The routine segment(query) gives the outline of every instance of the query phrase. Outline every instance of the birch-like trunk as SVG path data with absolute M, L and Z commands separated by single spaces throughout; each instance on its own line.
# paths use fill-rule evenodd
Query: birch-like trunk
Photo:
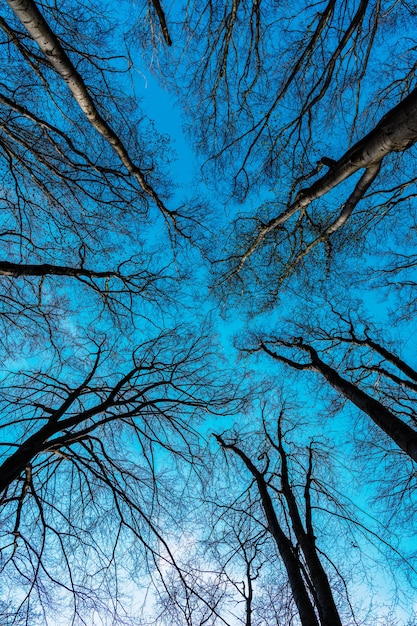
M 378 175 L 383 159 L 391 153 L 404 151 L 413 145 L 417 140 L 417 87 L 403 100 L 386 114 L 374 128 L 336 161 L 331 166 L 329 170 L 312 185 L 299 191 L 293 203 L 284 211 L 272 219 L 261 227 L 254 241 L 241 258 L 238 271 L 242 268 L 247 259 L 251 256 L 267 234 L 285 223 L 295 214 L 305 208 L 314 201 L 334 189 L 341 183 L 361 169 L 367 170 L 358 182 L 339 215 L 332 223 L 327 232 L 323 232 L 323 237 L 331 234 L 344 224 L 354 208 Z
M 153 188 L 147 181 L 143 172 L 133 161 L 122 140 L 112 128 L 110 124 L 103 118 L 90 94 L 82 77 L 77 70 L 55 34 L 50 27 L 33 0 L 7 0 L 8 4 L 27 31 L 37 44 L 48 60 L 65 82 L 70 90 L 73 96 L 89 122 L 111 146 L 129 173 L 135 177 L 144 193 L 152 198 L 165 217 L 169 218 L 175 227 L 175 213 L 168 210 Z

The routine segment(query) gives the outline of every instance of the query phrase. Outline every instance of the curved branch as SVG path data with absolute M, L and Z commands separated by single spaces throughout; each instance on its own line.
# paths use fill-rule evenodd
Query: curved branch
M 308 207 L 311 203 L 332 190 L 355 173 L 362 169 L 367 170 L 359 182 L 347 203 L 354 202 L 353 209 L 378 175 L 383 159 L 391 153 L 404 151 L 413 145 L 417 140 L 417 87 L 403 100 L 386 114 L 374 128 L 351 148 L 321 177 L 312 185 L 299 191 L 293 203 L 284 211 L 270 220 L 261 227 L 255 240 L 242 256 L 237 271 L 241 270 L 244 264 L 255 251 L 268 233 L 284 224 L 296 213 Z M 332 226 L 338 224 L 336 219 Z
M 338 231 L 348 220 L 357 204 L 364 196 L 366 192 L 378 175 L 381 167 L 381 161 L 366 169 L 364 173 L 356 185 L 354 190 L 348 199 L 338 217 L 313 241 L 301 252 L 291 264 L 291 268 L 296 265 L 319 243 L 327 241 L 331 235 Z
M 169 218 L 174 227 L 178 230 L 176 223 L 176 212 L 168 209 L 153 188 L 147 181 L 143 172 L 133 161 L 122 140 L 100 113 L 82 77 L 76 69 L 57 37 L 48 24 L 36 5 L 32 0 L 7 0 L 10 7 L 49 61 L 65 82 L 73 95 L 77 103 L 90 123 L 110 145 L 130 174 L 135 177 L 144 193 L 153 199 L 165 218 Z

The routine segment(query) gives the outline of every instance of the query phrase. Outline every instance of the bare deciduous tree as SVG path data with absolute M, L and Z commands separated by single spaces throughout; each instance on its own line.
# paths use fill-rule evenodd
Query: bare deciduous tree
M 266 519 L 268 529 L 276 543 L 287 572 L 293 598 L 298 610 L 302 626 L 328 626 L 342 623 L 333 596 L 328 578 L 320 560 L 316 545 L 316 538 L 313 527 L 311 503 L 312 453 L 310 448 L 309 464 L 307 472 L 305 491 L 305 517 L 301 512 L 291 485 L 286 453 L 283 446 L 281 425 L 279 421 L 278 432 L 278 444 L 269 435 L 269 441 L 279 454 L 281 465 L 280 484 L 272 489 L 283 496 L 279 506 L 285 505 L 294 537 L 288 536 L 288 532 L 279 521 L 280 514 L 276 510 L 270 491 L 271 487 L 265 475 L 269 468 L 268 456 L 266 470 L 260 471 L 239 445 L 225 441 L 221 435 L 216 436 L 219 443 L 224 449 L 229 449 L 239 456 L 255 480 Z
M 0 151 L 1 193 L 0 320 L 3 375 L 0 396 L 0 566 L 4 599 L 0 604 L 0 619 L 17 624 L 47 623 L 52 610 L 80 625 L 94 612 L 111 623 L 133 623 L 123 598 L 142 586 L 156 589 L 142 616 L 142 623 L 268 626 L 273 623 L 331 626 L 357 623 L 341 553 L 350 559 L 363 544 L 345 542 L 359 530 L 379 542 L 378 532 L 356 521 L 340 494 L 319 477 L 321 457 L 313 432 L 302 446 L 303 425 L 291 444 L 279 418 L 276 437 L 264 415 L 253 417 L 249 429 L 232 377 L 250 380 L 262 402 L 265 387 L 243 359 L 236 369 L 227 353 L 229 376 L 219 370 L 221 355 L 206 317 L 204 335 L 189 318 L 201 319 L 210 306 L 203 286 L 186 278 L 205 275 L 202 258 L 193 247 L 213 220 L 208 207 L 178 200 L 178 180 L 171 180 L 171 143 L 138 108 L 137 76 L 141 71 L 132 43 L 135 38 L 164 83 L 173 87 L 188 116 L 188 132 L 205 160 L 202 175 L 223 211 L 224 194 L 240 202 L 258 189 L 258 208 L 217 219 L 205 253 L 218 264 L 225 305 L 237 317 L 277 302 L 278 292 L 306 275 L 312 295 L 347 247 L 351 254 L 366 233 L 374 251 L 394 250 L 395 262 L 378 273 L 400 290 L 414 288 L 415 256 L 404 249 L 404 235 L 414 223 L 412 215 L 417 109 L 413 31 L 414 6 L 397 0 L 325 0 L 311 5 L 299 0 L 289 6 L 266 0 L 226 0 L 172 7 L 159 0 L 121 4 L 114 13 L 104 4 L 8 0 L 0 17 L 0 48 L 7 63 L 0 72 Z M 258 352 L 301 374 L 313 371 L 343 399 L 361 409 L 408 456 L 407 467 L 417 460 L 415 401 L 417 374 L 407 358 L 358 317 L 336 314 L 336 325 L 329 326 L 324 309 L 307 325 L 301 315 L 273 334 L 260 333 L 242 345 L 242 352 Z M 379 223 L 399 209 L 397 247 L 379 235 Z M 247 299 L 236 312 L 227 291 L 235 284 Z M 238 427 L 232 434 L 229 422 L 213 423 L 240 410 Z M 206 432 L 219 431 L 217 458 Z M 342 482 L 347 475 L 342 468 L 334 480 Z M 381 438 L 385 452 L 392 442 Z
M 339 315 L 341 330 L 317 328 L 310 330 L 310 339 L 300 336 L 284 337 L 274 336 L 253 338 L 256 346 L 242 349 L 251 352 L 262 351 L 274 360 L 284 364 L 298 371 L 310 371 L 318 373 L 331 387 L 369 416 L 374 423 L 402 450 L 413 460 L 417 462 L 417 441 L 416 420 L 414 408 L 417 375 L 414 369 L 392 350 L 388 348 L 372 337 L 371 330 L 365 325 L 363 331 L 357 331 L 352 320 Z M 329 364 L 329 356 L 338 355 L 339 365 Z M 295 326 L 294 331 L 303 332 L 302 327 Z
M 160 559 L 161 549 L 168 564 L 175 568 L 175 560 L 161 526 L 166 515 L 158 494 L 164 491 L 163 469 L 168 454 L 171 462 L 198 463 L 199 436 L 195 428 L 203 415 L 220 413 L 232 407 L 224 393 L 223 382 L 208 373 L 206 358 L 210 358 L 207 339 L 193 340 L 179 329 L 150 340 L 133 350 L 130 364 L 117 361 L 116 350 L 97 344 L 88 356 L 85 349 L 62 365 L 59 372 L 26 371 L 17 376 L 7 375 L 3 381 L 1 423 L 2 435 L 1 488 L 1 565 L 3 581 L 14 581 L 16 592 L 12 596 L 21 613 L 35 606 L 48 613 L 61 605 L 82 620 L 88 604 L 96 602 L 119 615 L 122 605 L 118 596 L 129 575 L 133 575 L 136 559 L 145 558 L 149 564 Z

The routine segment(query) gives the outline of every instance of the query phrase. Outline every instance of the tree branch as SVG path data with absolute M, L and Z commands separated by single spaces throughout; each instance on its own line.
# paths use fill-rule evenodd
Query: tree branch
M 335 188 L 345 180 L 361 169 L 370 170 L 361 178 L 338 220 L 343 219 L 344 210 L 349 211 L 350 202 L 353 209 L 379 173 L 382 161 L 389 153 L 405 151 L 417 141 L 417 87 L 403 100 L 386 114 L 374 128 L 351 148 L 320 178 L 311 186 L 299 191 L 293 203 L 284 211 L 270 220 L 260 228 L 257 236 L 251 245 L 242 256 L 237 271 L 241 270 L 244 264 L 255 251 L 268 233 L 284 224 L 297 212 L 307 207 L 313 202 Z M 337 219 L 329 228 L 337 227 Z
M 50 62 L 66 83 L 80 108 L 90 123 L 110 145 L 130 174 L 135 177 L 144 193 L 153 199 L 163 215 L 170 220 L 175 229 L 179 230 L 176 221 L 176 212 L 168 209 L 153 188 L 147 181 L 143 172 L 133 161 L 122 140 L 107 121 L 103 118 L 90 94 L 82 77 L 76 69 L 61 44 L 58 38 L 52 30 L 36 5 L 32 0 L 7 0 L 10 7 Z

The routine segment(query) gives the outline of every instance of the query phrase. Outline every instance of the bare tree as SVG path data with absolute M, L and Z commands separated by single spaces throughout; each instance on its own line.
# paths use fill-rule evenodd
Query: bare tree
M 270 492 L 269 481 L 264 477 L 270 466 L 268 461 L 266 470 L 260 471 L 252 461 L 238 445 L 226 442 L 220 434 L 216 436 L 219 443 L 224 449 L 229 449 L 239 456 L 255 480 L 266 519 L 268 529 L 276 543 L 287 572 L 294 600 L 298 610 L 302 624 L 312 626 L 320 624 L 328 626 L 342 623 L 335 603 L 329 581 L 321 563 L 315 543 L 316 537 L 313 531 L 310 488 L 312 473 L 312 458 L 311 447 L 305 489 L 305 517 L 304 521 L 291 486 L 286 455 L 282 441 L 282 431 L 279 423 L 277 445 L 269 436 L 269 440 L 279 453 L 281 464 L 280 486 L 273 488 L 282 494 L 286 504 L 288 517 L 297 543 L 287 533 L 280 522 Z M 305 560 L 305 566 L 298 554 L 299 549 Z
M 150 340 L 133 350 L 130 367 L 118 361 L 114 348 L 96 345 L 89 356 L 83 348 L 78 357 L 72 356 L 59 372 L 26 371 L 17 377 L 9 374 L 3 381 L 2 404 L 1 518 L 2 580 L 14 582 L 16 591 L 12 596 L 20 614 L 37 607 L 47 615 L 61 604 L 64 612 L 73 612 L 82 623 L 89 605 L 96 603 L 97 609 L 123 615 L 122 589 L 128 575 L 132 576 L 137 558 L 146 558 L 149 568 L 159 566 L 161 557 L 173 568 L 176 561 L 162 530 L 167 496 L 161 499 L 164 489 L 163 468 L 169 455 L 171 466 L 174 461 L 198 464 L 199 436 L 195 429 L 204 414 L 220 413 L 232 407 L 224 393 L 223 382 L 208 373 L 206 359 L 210 353 L 206 339 L 193 340 L 177 330 Z
M 45 19 L 33 0 L 9 0 L 8 4 L 30 35 L 36 42 L 48 61 L 66 83 L 75 100 L 91 125 L 111 146 L 128 172 L 137 180 L 142 191 L 151 198 L 166 217 L 174 218 L 175 214 L 170 212 L 146 179 L 143 171 L 133 161 L 122 140 L 100 113 L 82 77 L 74 66 L 59 40 Z
M 177 249 L 172 235 L 181 231 L 188 240 L 196 222 L 182 221 L 181 210 L 166 208 L 170 195 L 164 159 L 169 159 L 167 140 L 156 132 L 152 122 L 140 112 L 134 99 L 125 91 L 131 65 L 129 53 L 124 46 L 120 25 L 91 5 L 67 8 L 16 2 L 9 5 L 15 13 L 6 9 L 0 20 L 1 46 L 7 58 L 7 70 L 2 72 L 0 91 L 0 165 L 3 176 L 2 200 L 4 205 L 0 238 L 2 244 L 0 314 L 6 351 L 13 352 L 13 346 L 37 339 L 44 344 L 59 345 L 65 323 L 81 324 L 79 311 L 87 308 L 102 329 L 114 325 L 128 332 L 140 317 L 154 317 L 161 304 L 174 303 L 173 286 L 179 283 L 189 271 L 179 263 L 173 266 Z
M 379 254 L 380 263 L 377 268 L 368 267 L 362 280 L 377 294 L 382 293 L 384 298 L 391 303 L 391 317 L 394 323 L 401 321 L 414 319 L 417 308 L 417 303 L 415 271 L 417 261 L 416 255 L 412 253 L 414 242 L 414 228 L 408 223 L 404 228 L 400 223 L 395 231 L 396 239 L 390 243 L 389 249 L 382 250 Z
M 417 116 L 412 5 L 394 0 L 333 0 L 285 5 L 269 0 L 226 0 L 172 7 L 158 0 L 148 0 L 113 14 L 103 5 L 7 0 L 0 17 L 0 48 L 6 62 L 0 73 L 0 170 L 1 174 L 0 343 L 3 350 L 0 425 L 0 566 L 5 602 L 0 604 L 0 618 L 15 623 L 47 623 L 53 610 L 81 625 L 94 610 L 110 622 L 132 623 L 123 598 L 142 584 L 155 589 L 151 624 L 296 624 L 335 626 L 356 621 L 344 569 L 329 543 L 323 518 L 363 529 L 318 476 L 320 455 L 315 442 L 291 447 L 279 419 L 276 437 L 265 420 L 251 435 L 217 434 L 217 440 L 232 465 L 217 464 L 209 449 L 201 445 L 216 416 L 244 411 L 231 377 L 259 381 L 244 361 L 236 369 L 228 352 L 227 376 L 218 364 L 222 357 L 206 318 L 204 332 L 186 325 L 206 312 L 205 288 L 187 278 L 204 275 L 203 260 L 191 246 L 209 226 L 210 210 L 178 201 L 177 184 L 170 174 L 171 143 L 138 108 L 134 81 L 139 69 L 131 41 L 140 32 L 140 45 L 190 114 L 187 130 L 206 160 L 202 173 L 222 210 L 223 192 L 241 201 L 267 181 L 274 198 L 246 214 L 233 209 L 233 224 L 222 213 L 209 240 L 211 259 L 219 263 L 222 287 L 238 284 L 240 293 L 255 293 L 237 311 L 224 299 L 233 316 L 273 303 L 286 281 L 308 273 L 313 291 L 335 256 L 401 207 L 401 238 L 411 225 Z M 292 319 L 294 332 L 256 335 L 241 351 L 261 353 L 301 374 L 312 371 L 363 412 L 412 460 L 417 461 L 415 402 L 417 374 L 409 359 L 359 320 L 339 315 L 336 327 L 327 327 L 322 315 L 315 325 Z M 406 274 L 402 286 L 413 286 L 414 259 L 399 242 L 395 264 L 385 269 L 388 278 Z M 213 485 L 234 473 L 243 465 L 230 492 L 219 495 Z M 231 241 L 223 255 L 213 250 L 226 233 Z M 393 42 L 397 21 L 404 36 Z M 187 533 L 194 524 L 194 538 L 187 544 Z
M 238 501 L 231 502 L 229 485 L 222 484 L 225 493 L 218 493 L 210 499 L 208 510 L 211 510 L 211 527 L 201 542 L 207 561 L 214 570 L 218 572 L 218 579 L 223 584 L 225 597 L 222 608 L 221 615 L 226 622 L 235 621 L 246 626 L 267 622 L 261 618 L 271 610 L 271 604 L 264 593 L 264 588 L 268 585 L 280 599 L 275 608 L 276 615 L 285 613 L 285 584 L 280 579 L 279 570 L 275 576 L 270 574 L 274 567 L 274 560 L 269 551 L 268 532 L 257 520 L 258 502 L 250 502 L 250 496 L 242 502 Z
M 2 594 L 16 623 L 47 623 L 58 610 L 63 620 L 86 623 L 87 615 L 96 613 L 112 622 L 135 619 L 126 613 L 123 595 L 140 586 L 137 563 L 144 560 L 140 572 L 148 582 L 163 560 L 173 568 L 184 590 L 188 585 L 165 538 L 164 521 L 168 519 L 169 488 L 164 492 L 163 468 L 167 461 L 198 465 L 199 420 L 227 407 L 226 389 L 209 374 L 213 341 L 207 338 L 198 341 L 199 331 L 174 326 L 173 315 L 189 298 L 182 281 L 188 272 L 178 261 L 175 233 L 191 239 L 180 210 L 168 208 L 169 195 L 163 159 L 170 160 L 167 142 L 138 110 L 126 87 L 131 59 L 111 18 L 94 5 L 60 7 L 13 1 L 0 17 L 1 47 L 9 63 L 0 78 L 0 166 L 3 176 L 2 240 L 0 315 L 2 328 L 1 495 L 1 548 Z
M 371 515 L 364 515 L 363 498 L 356 492 L 364 477 L 351 489 L 347 488 L 353 477 L 340 450 L 331 447 L 318 435 L 305 447 L 307 421 L 300 421 L 300 416 L 293 422 L 288 420 L 288 406 L 282 409 L 277 422 L 273 423 L 265 405 L 262 412 L 262 431 L 252 424 L 253 431 L 229 432 L 215 437 L 224 451 L 229 471 L 238 474 L 244 468 L 243 474 L 236 483 L 236 500 L 224 502 L 219 514 L 219 532 L 228 520 L 240 520 L 252 529 L 245 549 L 255 550 L 257 546 L 264 558 L 259 580 L 254 580 L 253 599 L 253 619 L 255 624 L 264 624 L 261 618 L 269 603 L 262 593 L 270 572 L 280 572 L 281 563 L 289 581 L 291 603 L 296 605 L 301 623 L 330 624 L 334 623 L 355 624 L 361 620 L 361 612 L 367 608 L 357 604 L 354 591 L 356 574 L 361 585 L 366 580 L 371 591 L 373 578 L 378 579 L 378 568 L 373 568 L 374 554 L 378 554 L 378 562 L 386 558 L 386 584 L 388 584 L 389 563 L 396 557 L 404 559 L 402 565 L 413 571 L 413 561 L 402 558 L 392 531 Z M 286 595 L 281 588 L 281 592 L 275 598 L 275 608 L 278 616 L 281 608 L 285 611 Z M 241 550 L 240 541 L 230 541 L 229 548 L 223 555 L 223 561 L 235 545 L 236 555 Z M 291 608 L 286 617 L 276 618 L 276 623 L 292 623 Z M 369 605 L 370 614 L 377 618 L 377 605 Z M 245 475 L 249 474 L 246 491 L 241 483 Z M 280 589 L 279 581 L 275 579 L 273 588 Z M 307 415 L 310 426 L 314 416 Z M 262 598 L 261 605 L 256 601 L 259 594 Z M 258 531 L 262 547 L 258 546 Z M 271 433 L 277 424 L 276 435 Z
M 379 174 L 384 158 L 395 152 L 402 152 L 413 146 L 417 139 L 417 91 L 415 90 L 384 116 L 374 129 L 358 142 L 336 161 L 322 159 L 320 165 L 324 164 L 329 168 L 327 173 L 320 178 L 312 186 L 300 190 L 288 208 L 259 227 L 257 234 L 249 248 L 244 252 L 236 269 L 238 273 L 249 258 L 261 244 L 270 231 L 281 228 L 297 213 L 301 214 L 296 224 L 300 236 L 290 258 L 286 262 L 288 274 L 317 244 L 328 242 L 333 234 L 345 225 L 359 201 L 363 198 L 369 188 Z M 313 202 L 334 189 L 344 181 L 360 170 L 364 171 L 338 215 L 310 242 L 305 242 L 301 234 L 305 227 L 304 222 L 312 219 L 305 212 Z M 290 237 L 295 238 L 293 232 Z
M 381 34 L 385 34 L 390 26 L 385 14 L 407 15 L 407 7 L 396 7 L 390 3 L 360 1 L 354 4 L 330 2 L 307 6 L 300 2 L 286 9 L 266 0 L 246 1 L 231 0 L 227 3 L 211 2 L 198 7 L 189 2 L 184 12 L 172 12 L 168 20 L 175 31 L 174 40 L 184 42 L 177 57 L 174 49 L 160 59 L 164 80 L 172 78 L 171 83 L 184 104 L 196 103 L 200 106 L 197 123 L 190 122 L 193 133 L 206 157 L 228 167 L 236 194 L 246 194 L 261 172 L 269 177 L 288 148 L 298 147 L 298 158 L 306 157 L 306 145 L 313 136 L 316 120 L 325 110 L 333 119 L 334 105 L 348 98 L 354 103 L 349 119 L 356 124 L 362 98 L 361 87 L 371 73 L 374 65 L 373 48 L 378 47 Z M 184 66 L 184 51 L 189 64 Z M 287 118 L 281 123 L 284 111 Z M 405 40 L 400 46 L 407 48 Z M 281 62 L 277 71 L 277 58 Z M 194 71 L 188 71 L 191 63 Z
M 313 5 L 300 2 L 287 9 L 267 0 L 251 2 L 230 0 L 226 3 L 211 2 L 202 6 L 187 2 L 186 12 L 172 11 L 167 18 L 178 44 L 178 56 L 174 49 L 157 54 L 160 78 L 172 86 L 184 108 L 189 110 L 189 129 L 206 159 L 205 182 L 239 200 L 255 190 L 267 199 L 257 210 L 234 211 L 235 219 L 231 229 L 226 229 L 226 248 L 213 254 L 214 262 L 222 261 L 216 281 L 227 292 L 261 293 L 260 304 L 274 302 L 283 282 L 296 272 L 316 274 L 318 262 L 327 271 L 340 247 L 352 247 L 389 215 L 397 222 L 398 207 L 407 213 L 407 204 L 412 200 L 415 177 L 413 165 L 416 124 L 415 62 L 411 50 L 408 21 L 414 10 L 406 3 L 356 1 L 352 3 L 321 2 Z M 404 37 L 393 37 L 393 24 L 400 24 Z M 260 179 L 270 189 L 269 193 L 256 185 Z
M 300 372 L 305 371 L 312 371 L 317 373 L 343 397 L 350 401 L 369 417 L 402 450 L 413 460 L 417 462 L 417 441 L 416 420 L 414 407 L 417 375 L 413 367 L 392 350 L 373 337 L 371 329 L 365 324 L 362 331 L 356 330 L 352 317 L 343 317 L 340 313 L 338 317 L 341 328 L 328 330 L 322 327 L 310 328 L 309 339 L 302 336 L 283 337 L 275 336 L 254 338 L 255 346 L 242 349 L 249 352 L 261 351 L 273 359 Z M 337 356 L 338 365 L 329 364 L 329 358 Z M 294 326 L 295 332 L 303 332 L 302 326 Z

